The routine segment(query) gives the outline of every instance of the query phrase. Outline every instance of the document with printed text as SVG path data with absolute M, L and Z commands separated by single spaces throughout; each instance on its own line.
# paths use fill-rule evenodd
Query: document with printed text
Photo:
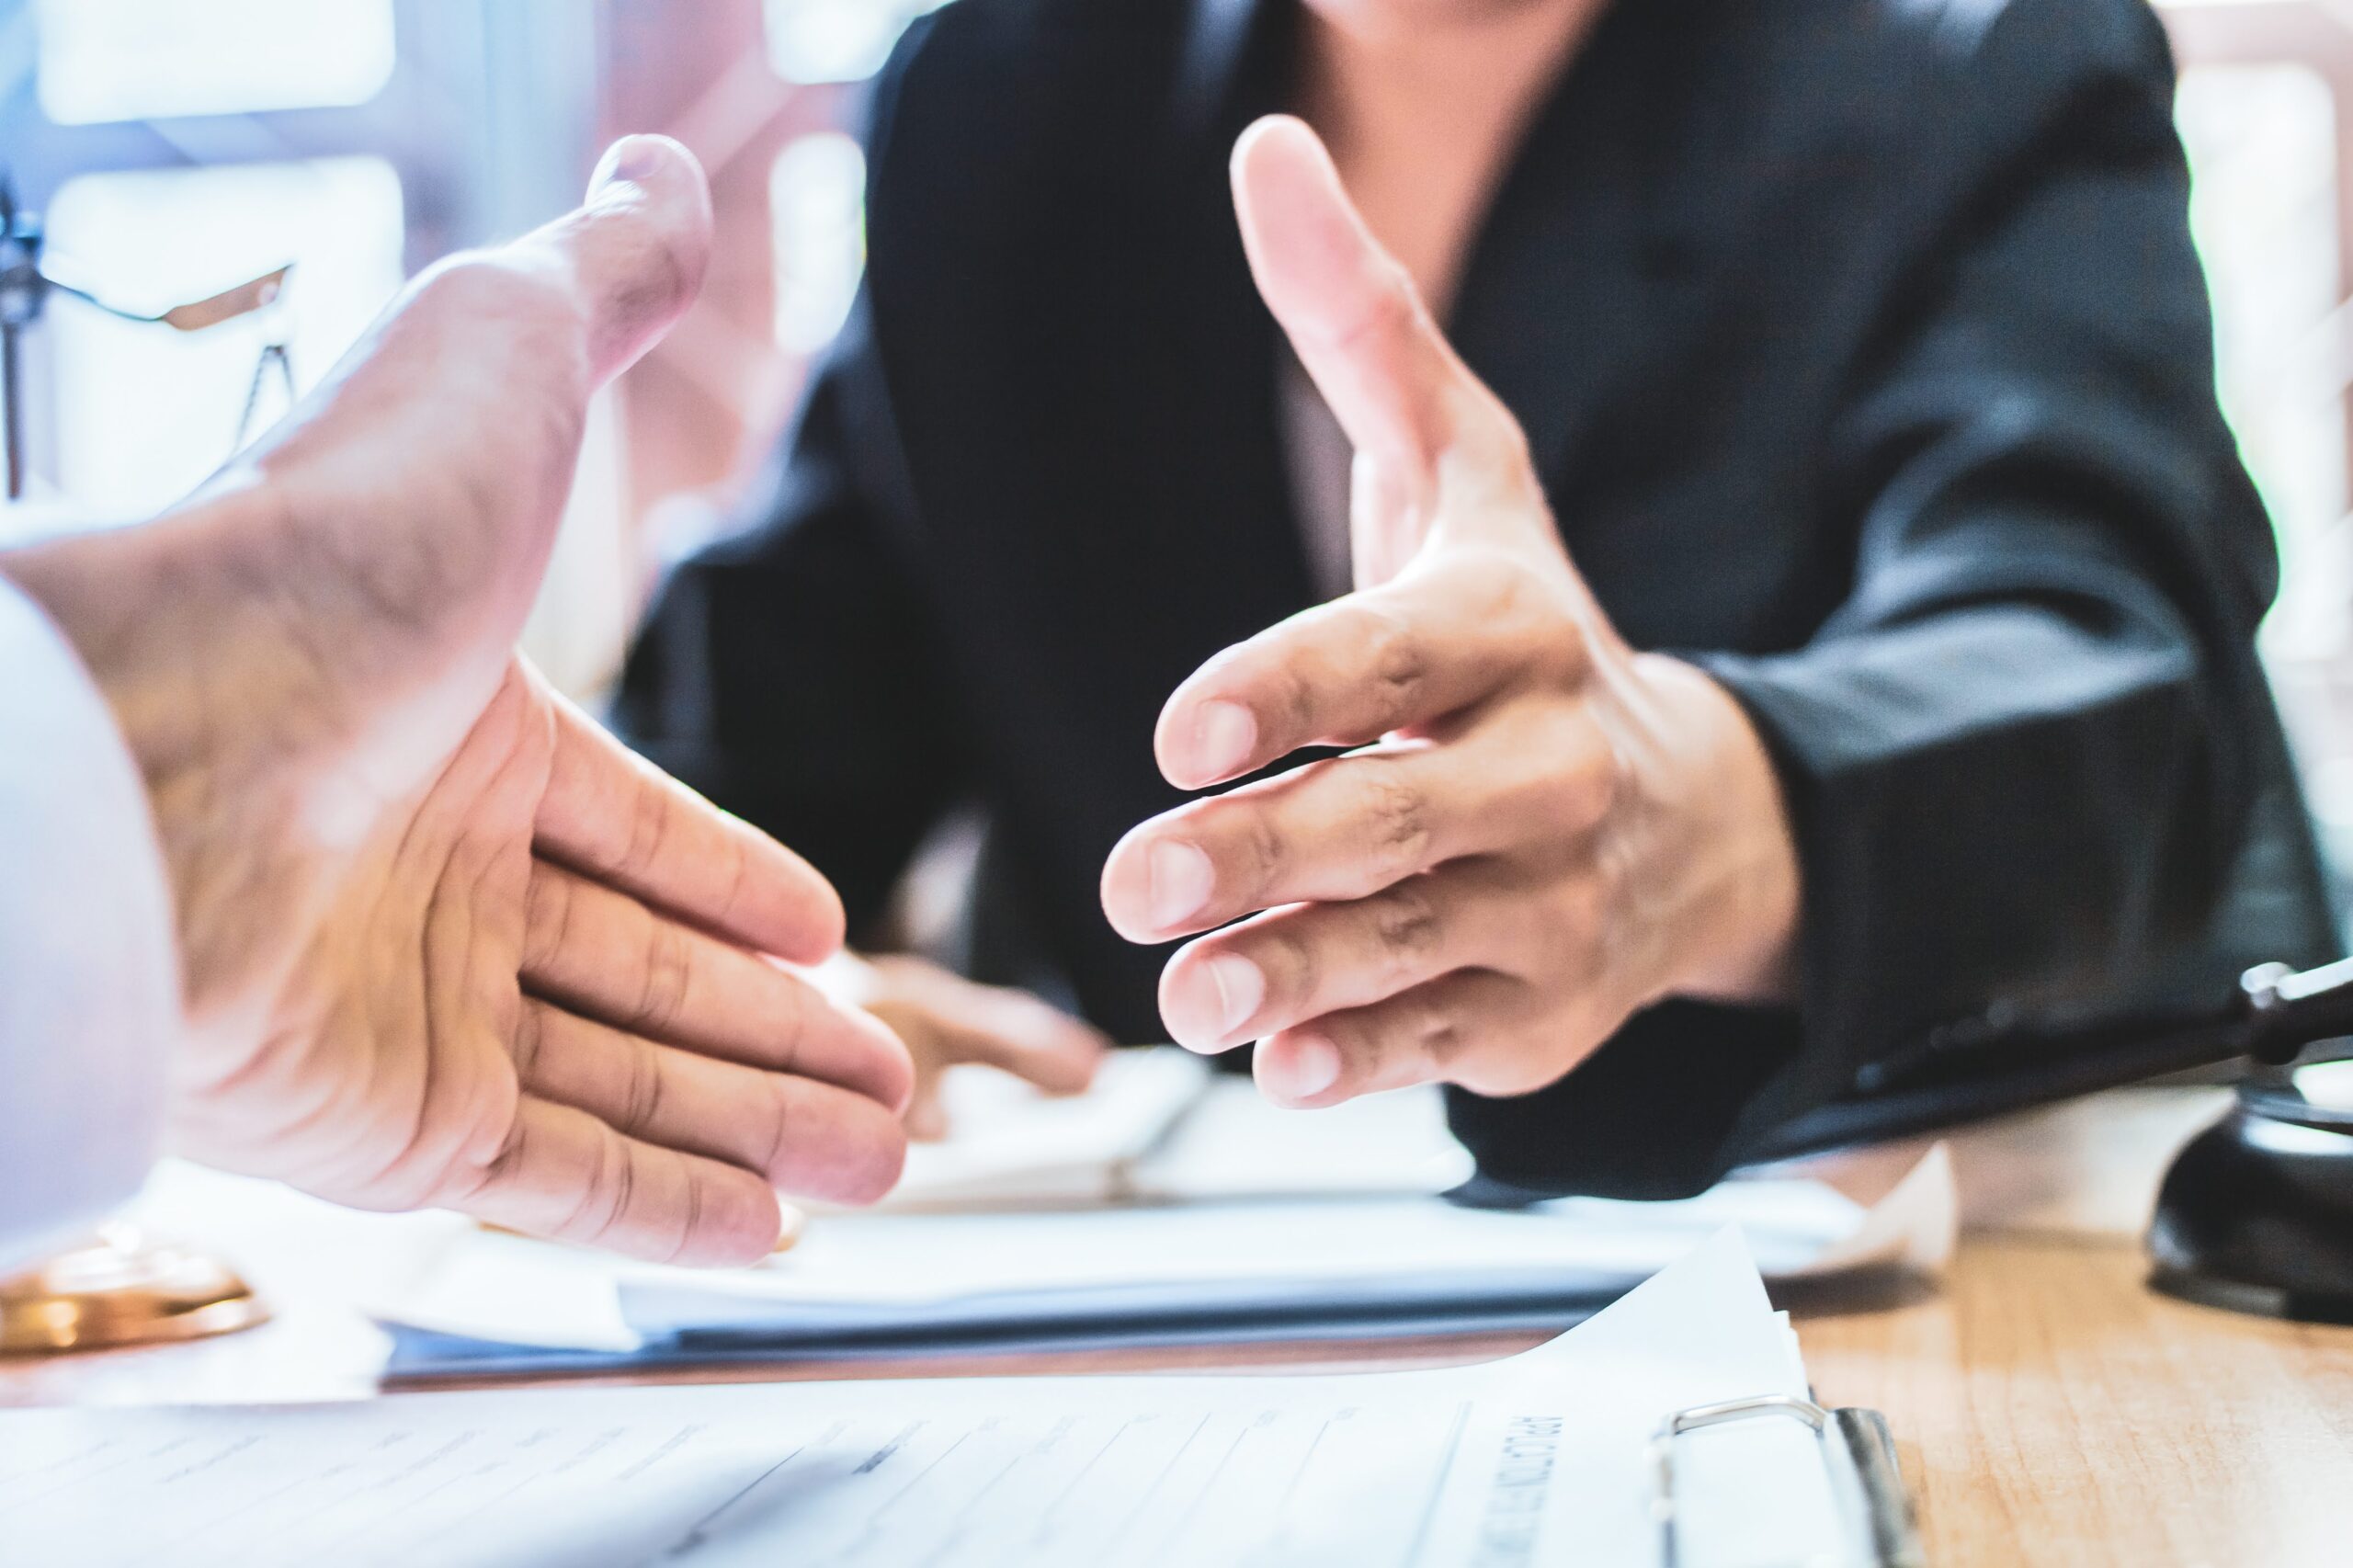
M 1736 1236 L 1727 1232 L 1582 1326 L 1527 1355 L 1472 1368 L 1370 1375 L 930 1381 L 406 1395 L 341 1405 L 30 1412 L 0 1415 L 0 1535 L 8 1560 L 61 1566 L 166 1561 L 177 1568 L 332 1562 L 530 1565 L 722 1564 L 1650 1564 L 1657 1560 L 1644 1445 L 1666 1414 L 1695 1403 L 1806 1390 L 1794 1340 Z M 1795 1425 L 1771 1424 L 1697 1434 L 1681 1458 L 1688 1562 L 1713 1565 L 1836 1560 L 1836 1512 L 1817 1438 Z

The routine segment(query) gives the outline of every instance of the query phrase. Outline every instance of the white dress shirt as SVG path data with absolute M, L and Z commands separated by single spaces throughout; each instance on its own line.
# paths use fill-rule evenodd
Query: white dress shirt
M 65 1244 L 136 1190 L 158 1150 L 171 1050 L 180 1022 L 171 899 L 141 778 L 108 707 L 72 649 L 30 600 L 0 577 L 0 1276 Z

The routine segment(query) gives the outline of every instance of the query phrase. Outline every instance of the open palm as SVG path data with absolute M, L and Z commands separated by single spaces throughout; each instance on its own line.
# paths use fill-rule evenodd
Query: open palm
M 681 1262 L 760 1256 L 779 1235 L 776 1187 L 844 1200 L 876 1198 L 896 1178 L 911 1068 L 903 1047 L 872 1017 L 834 1007 L 777 960 L 815 963 L 840 946 L 843 913 L 831 889 L 803 861 L 633 757 L 559 696 L 513 651 L 564 509 L 590 395 L 654 342 L 695 296 L 709 251 L 709 199 L 699 168 L 674 144 L 642 138 L 617 148 L 584 210 L 504 250 L 461 258 L 426 276 L 284 427 L 176 516 L 121 538 L 119 570 L 61 581 L 46 597 L 100 676 L 146 773 L 178 907 L 190 1036 L 175 1096 L 174 1146 L 193 1156 L 365 1207 L 450 1206 L 527 1231 Z

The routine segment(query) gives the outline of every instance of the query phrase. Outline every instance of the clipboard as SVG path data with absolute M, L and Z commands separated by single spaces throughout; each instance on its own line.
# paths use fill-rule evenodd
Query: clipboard
M 1658 1527 L 1659 1568 L 1691 1568 L 1681 1552 L 1675 1460 L 1678 1443 L 1691 1433 L 1733 1423 L 1776 1419 L 1794 1420 L 1807 1426 L 1817 1437 L 1857 1561 L 1872 1568 L 1926 1568 L 1916 1518 L 1903 1481 L 1892 1433 L 1881 1413 L 1859 1407 L 1831 1408 L 1787 1395 L 1768 1395 L 1685 1408 L 1667 1417 L 1652 1438 L 1649 1452 L 1654 1482 L 1652 1515 Z

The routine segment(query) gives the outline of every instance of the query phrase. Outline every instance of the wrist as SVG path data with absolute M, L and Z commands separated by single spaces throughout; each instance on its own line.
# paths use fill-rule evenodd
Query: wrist
M 1674 733 L 1660 750 L 1660 761 L 1683 775 L 1660 791 L 1676 803 L 1682 829 L 1671 835 L 1685 892 L 1676 902 L 1687 925 L 1670 992 L 1703 1000 L 1745 1005 L 1784 1004 L 1797 997 L 1802 876 L 1779 777 L 1768 749 L 1744 708 L 1725 688 L 1696 666 L 1662 655 L 1641 656 L 1653 685 L 1671 694 L 1663 709 Z
M 286 662 L 249 634 L 256 602 L 268 591 L 271 523 L 260 492 L 247 490 L 188 504 L 149 523 L 66 536 L 0 554 L 0 568 L 40 605 L 77 653 L 112 711 L 151 789 L 222 744 L 220 706 L 233 695 L 240 709 L 259 707 L 266 664 Z
M 0 570 L 39 604 L 74 649 L 111 711 L 140 777 L 176 903 L 188 997 L 201 999 L 226 959 L 238 922 L 224 918 L 260 869 L 233 846 L 268 842 L 256 825 L 292 820 L 288 773 L 267 764 L 278 748 L 287 687 L 306 665 L 278 641 L 270 597 L 284 568 L 270 546 L 276 525 L 262 493 L 244 489 L 193 502 L 148 524 L 55 539 L 0 555 Z

